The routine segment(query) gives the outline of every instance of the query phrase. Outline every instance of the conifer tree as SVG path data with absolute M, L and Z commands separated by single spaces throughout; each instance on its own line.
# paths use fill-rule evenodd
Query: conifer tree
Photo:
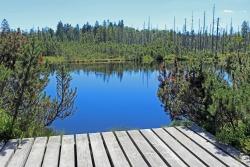
M 4 18 L 1 24 L 1 34 L 5 34 L 10 32 L 10 28 L 7 20 L 5 19 Z

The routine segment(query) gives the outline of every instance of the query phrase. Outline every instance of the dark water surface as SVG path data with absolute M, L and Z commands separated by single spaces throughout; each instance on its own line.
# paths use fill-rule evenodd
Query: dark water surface
M 170 124 L 170 117 L 165 113 L 157 96 L 157 90 L 159 85 L 158 76 L 159 74 L 157 65 L 145 66 L 133 64 L 96 64 L 94 65 L 68 65 L 69 72 L 72 78 L 71 85 L 72 88 L 77 88 L 77 95 L 75 103 L 76 111 L 73 115 L 63 120 L 56 120 L 51 127 L 58 131 L 62 131 L 66 134 L 92 132 L 115 130 L 135 129 L 140 128 L 155 128 Z M 50 81 L 45 91 L 51 96 L 55 96 L 56 92 L 56 66 L 50 76 Z

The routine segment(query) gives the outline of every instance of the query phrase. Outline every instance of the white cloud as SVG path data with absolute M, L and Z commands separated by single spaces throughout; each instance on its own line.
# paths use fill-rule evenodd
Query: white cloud
M 225 13 L 233 13 L 233 10 L 226 9 L 222 11 Z

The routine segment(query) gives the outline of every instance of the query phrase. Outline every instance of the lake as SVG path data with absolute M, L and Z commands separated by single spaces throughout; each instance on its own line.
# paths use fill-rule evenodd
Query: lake
M 64 119 L 65 120 L 58 119 L 52 124 L 52 128 L 63 133 L 68 134 L 92 132 L 98 132 L 114 130 L 121 130 L 145 128 L 155 128 L 164 126 L 170 124 L 171 120 L 169 116 L 161 105 L 161 103 L 157 96 L 157 92 L 159 84 L 158 77 L 159 76 L 158 65 L 141 65 L 133 63 L 125 63 L 127 64 L 118 63 L 112 64 L 107 63 L 103 64 L 67 64 L 67 70 L 72 78 L 71 85 L 72 88 L 77 88 L 77 96 L 75 102 L 76 111 L 70 116 Z M 56 95 L 56 74 L 57 66 L 53 66 L 49 77 L 50 80 L 45 90 L 47 94 L 51 95 L 52 97 Z

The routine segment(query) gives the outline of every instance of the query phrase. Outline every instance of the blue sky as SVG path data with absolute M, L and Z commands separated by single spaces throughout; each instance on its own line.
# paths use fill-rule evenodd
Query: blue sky
M 58 21 L 61 20 L 75 25 L 78 23 L 81 25 L 87 21 L 93 24 L 97 20 L 101 22 L 105 19 L 108 19 L 112 21 L 117 21 L 122 18 L 127 26 L 132 26 L 136 28 L 142 28 L 145 20 L 146 24 L 149 16 L 150 16 L 153 27 L 164 29 L 166 24 L 167 29 L 173 28 L 173 18 L 176 17 L 176 23 L 179 29 L 181 29 L 185 18 L 187 18 L 188 29 L 189 27 L 190 29 L 192 12 L 194 16 L 194 21 L 195 27 L 198 27 L 198 19 L 203 19 L 203 11 L 206 11 L 207 15 L 207 26 L 212 22 L 212 8 L 214 3 L 216 6 L 216 16 L 221 19 L 221 26 L 229 25 L 232 17 L 233 21 L 234 27 L 238 27 L 244 19 L 245 20 L 250 21 L 250 0 L 0 0 L 0 20 L 6 18 L 9 22 L 11 28 L 15 28 L 19 27 L 27 30 L 31 28 L 44 27 L 48 26 L 49 27 L 55 28 Z

